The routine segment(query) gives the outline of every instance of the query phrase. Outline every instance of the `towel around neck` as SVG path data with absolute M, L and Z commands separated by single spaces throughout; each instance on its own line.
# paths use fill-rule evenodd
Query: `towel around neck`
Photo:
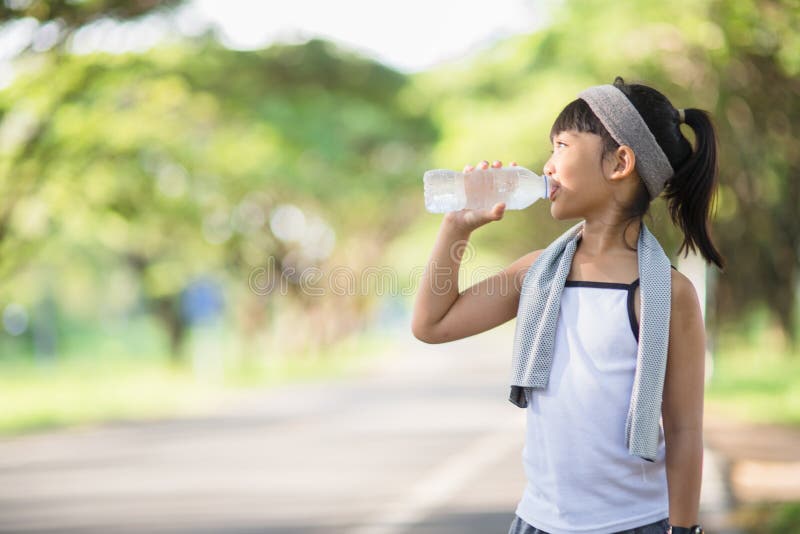
M 649 461 L 655 461 L 658 449 L 662 396 L 667 357 L 671 301 L 671 264 L 658 241 L 642 221 L 638 241 L 638 264 L 641 298 L 640 327 L 636 368 L 626 424 L 626 444 L 631 454 Z M 561 296 L 584 225 L 583 221 L 568 230 L 547 247 L 527 271 L 522 286 L 518 310 L 513 353 L 510 401 L 521 408 L 528 407 L 524 388 L 542 389 L 547 387 L 554 352 L 555 336 Z

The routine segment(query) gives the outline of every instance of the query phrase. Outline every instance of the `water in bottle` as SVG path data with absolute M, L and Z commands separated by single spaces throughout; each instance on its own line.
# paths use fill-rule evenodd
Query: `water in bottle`
M 423 178 L 426 209 L 432 213 L 443 213 L 465 209 L 491 209 L 496 203 L 504 202 L 507 209 L 517 210 L 526 208 L 539 199 L 549 197 L 550 185 L 547 176 L 540 176 L 525 168 L 517 166 L 499 168 L 477 169 L 467 173 L 444 169 L 438 169 L 426 171 Z

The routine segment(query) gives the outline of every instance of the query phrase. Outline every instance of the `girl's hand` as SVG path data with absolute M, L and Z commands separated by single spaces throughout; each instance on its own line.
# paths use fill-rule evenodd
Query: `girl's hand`
M 446 213 L 444 219 L 446 223 L 470 232 L 490 222 L 502 219 L 506 206 L 504 202 L 495 204 L 491 209 L 483 209 L 479 210 L 467 209 Z M 484 170 L 489 169 L 489 161 L 483 160 L 475 166 L 465 165 L 463 171 L 465 174 L 471 172 L 477 168 Z M 490 166 L 494 168 L 502 168 L 502 162 L 496 159 Z M 517 162 L 511 162 L 510 166 L 517 166 Z

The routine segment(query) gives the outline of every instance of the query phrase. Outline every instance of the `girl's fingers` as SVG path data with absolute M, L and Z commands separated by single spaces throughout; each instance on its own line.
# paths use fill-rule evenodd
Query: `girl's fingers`
M 501 160 L 494 160 L 491 164 L 486 160 L 482 160 L 474 166 L 468 164 L 463 167 L 463 172 L 470 172 L 476 169 L 480 169 L 485 170 L 490 167 L 495 168 L 502 168 L 503 165 Z M 518 166 L 518 164 L 515 160 L 510 163 L 511 166 Z
M 505 203 L 501 202 L 496 204 L 495 205 L 492 210 L 492 212 L 493 216 L 497 219 L 501 219 L 504 213 L 506 207 Z

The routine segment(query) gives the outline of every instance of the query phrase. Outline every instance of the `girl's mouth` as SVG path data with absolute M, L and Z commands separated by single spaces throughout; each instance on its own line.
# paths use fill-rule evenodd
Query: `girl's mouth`
M 559 184 L 555 183 L 557 182 L 552 182 L 552 184 L 549 197 L 550 201 L 554 200 L 557 193 L 560 188 Z

